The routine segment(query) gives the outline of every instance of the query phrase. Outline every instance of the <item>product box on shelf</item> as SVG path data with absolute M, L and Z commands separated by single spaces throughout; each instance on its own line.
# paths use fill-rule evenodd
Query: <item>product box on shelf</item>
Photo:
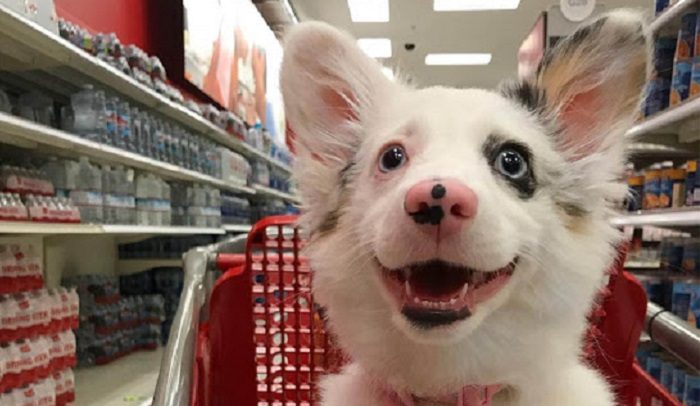
M 0 294 L 8 294 L 37 289 L 42 288 L 44 279 L 43 270 L 43 240 L 39 237 L 0 237 Z
M 683 320 L 687 320 L 692 325 L 699 329 L 700 329 L 700 281 L 690 282 L 673 282 L 672 305 L 671 312 Z
M 653 164 L 641 171 L 635 171 L 633 165 L 627 169 L 627 180 L 630 193 L 627 202 L 627 207 L 629 211 L 669 208 L 678 208 L 686 206 L 700 205 L 700 185 L 696 176 L 698 160 L 693 158 L 682 165 L 674 167 L 672 160 Z
M 76 287 L 81 299 L 80 326 L 75 332 L 77 340 L 77 356 L 79 365 L 102 365 L 141 349 L 156 349 L 161 341 L 161 325 L 165 318 L 165 301 L 161 295 L 122 295 L 118 278 L 101 275 L 81 275 L 64 279 L 62 284 Z
M 652 342 L 649 342 L 641 344 L 637 351 L 637 360 L 642 367 L 660 384 L 666 388 L 676 399 L 684 405 L 697 405 L 700 400 L 700 374 L 684 364 L 672 355 L 664 350 L 658 345 Z
M 6 342 L 41 335 L 50 335 L 73 328 L 77 328 L 79 319 L 79 308 L 77 292 L 73 289 L 58 288 L 49 290 L 44 289 L 35 291 L 5 295 L 0 295 L 0 342 Z
M 224 148 L 219 148 L 219 152 L 221 155 L 221 168 L 222 180 L 237 185 L 247 185 L 250 178 L 252 169 L 248 161 L 241 155 Z
M 686 14 L 681 17 L 681 27 L 678 33 L 671 88 L 670 105 L 674 106 L 687 99 L 690 94 L 691 74 L 693 63 L 695 44 L 695 37 L 697 21 L 697 12 L 692 12 Z

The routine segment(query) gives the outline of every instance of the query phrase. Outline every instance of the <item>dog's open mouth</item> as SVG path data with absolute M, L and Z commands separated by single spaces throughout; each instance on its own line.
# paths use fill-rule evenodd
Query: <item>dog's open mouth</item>
M 436 260 L 412 265 L 399 269 L 383 269 L 383 279 L 390 292 L 398 300 L 402 314 L 418 327 L 429 328 L 447 325 L 471 316 L 478 304 L 491 298 L 503 289 L 513 274 L 517 262 L 517 258 L 505 267 L 491 271 L 480 271 Z

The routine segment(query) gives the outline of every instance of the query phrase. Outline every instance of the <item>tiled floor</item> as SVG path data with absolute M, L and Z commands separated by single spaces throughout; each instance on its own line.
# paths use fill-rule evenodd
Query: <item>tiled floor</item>
M 76 378 L 76 406 L 149 406 L 153 395 L 158 375 L 163 349 L 161 348 L 155 351 L 140 351 L 104 366 L 77 369 L 75 373 Z

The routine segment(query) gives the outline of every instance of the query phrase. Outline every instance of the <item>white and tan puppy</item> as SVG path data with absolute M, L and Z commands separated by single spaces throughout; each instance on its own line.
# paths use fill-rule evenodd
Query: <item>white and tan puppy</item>
M 327 377 L 322 386 L 324 406 L 439 405 L 607 406 L 615 404 L 608 382 L 581 361 L 582 342 L 589 310 L 614 254 L 618 233 L 607 221 L 612 202 L 624 196 L 625 188 L 619 181 L 623 171 L 625 139 L 623 135 L 637 112 L 646 72 L 648 48 L 642 17 L 630 11 L 614 11 L 584 26 L 546 55 L 534 79 L 506 84 L 498 91 L 436 87 L 417 89 L 385 79 L 377 62 L 364 55 L 350 36 L 322 23 L 301 23 L 287 35 L 282 74 L 282 86 L 288 120 L 296 135 L 297 159 L 295 171 L 304 206 L 302 223 L 311 236 L 306 250 L 315 273 L 314 288 L 317 300 L 327 308 L 331 327 L 354 362 L 340 375 Z

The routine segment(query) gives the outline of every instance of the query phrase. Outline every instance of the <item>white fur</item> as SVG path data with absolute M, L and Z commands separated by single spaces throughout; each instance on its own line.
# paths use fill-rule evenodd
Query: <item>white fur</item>
M 580 361 L 581 340 L 594 296 L 604 282 L 604 271 L 611 262 L 618 233 L 606 221 L 611 200 L 619 198 L 623 189 L 617 181 L 624 161 L 622 131 L 633 119 L 627 98 L 638 99 L 640 90 L 636 77 L 620 97 L 594 99 L 597 108 L 610 112 L 591 124 L 595 134 L 575 126 L 564 128 L 558 140 L 546 118 L 558 121 L 568 100 L 548 100 L 547 111 L 539 119 L 519 104 L 493 91 L 440 88 L 414 89 L 385 80 L 376 62 L 364 56 L 349 36 L 321 23 L 306 23 L 296 28 L 288 35 L 282 72 L 282 85 L 289 121 L 295 132 L 298 151 L 296 173 L 304 204 L 303 224 L 312 234 L 306 253 L 313 261 L 315 298 L 327 308 L 332 329 L 355 363 L 341 375 L 328 377 L 323 384 L 324 406 L 383 405 L 385 388 L 429 398 L 459 391 L 465 384 L 501 384 L 509 388 L 498 395 L 493 405 L 562 406 L 615 404 L 605 381 Z M 446 327 L 424 330 L 414 328 L 392 304 L 381 281 L 378 262 L 391 269 L 434 258 L 485 270 L 500 269 L 518 255 L 520 260 L 510 283 L 494 297 L 481 304 L 470 318 Z M 457 178 L 476 191 L 480 210 L 468 228 L 456 237 L 439 244 L 424 237 L 403 210 L 405 192 L 419 181 L 435 177 Z M 624 44 L 612 53 L 604 48 L 625 33 L 637 33 L 641 19 L 630 12 L 616 12 L 598 35 L 600 46 L 591 46 L 575 69 L 558 69 L 563 89 L 546 89 L 569 97 L 593 90 L 607 96 L 624 69 L 624 62 L 646 54 L 645 44 Z M 521 199 L 490 167 L 482 152 L 483 141 L 492 133 L 527 144 L 533 152 L 538 189 L 531 199 Z M 378 174 L 376 160 L 384 144 L 400 141 L 408 149 L 409 163 L 395 174 Z M 587 214 L 581 219 L 564 213 L 561 202 L 583 206 Z M 326 103 L 328 94 L 340 95 L 340 107 Z M 567 54 L 552 58 L 551 65 L 561 66 L 563 58 L 581 56 Z M 331 215 L 339 219 L 329 230 L 320 230 Z M 584 145 L 584 156 L 572 151 Z M 606 59 L 606 69 L 594 69 Z

